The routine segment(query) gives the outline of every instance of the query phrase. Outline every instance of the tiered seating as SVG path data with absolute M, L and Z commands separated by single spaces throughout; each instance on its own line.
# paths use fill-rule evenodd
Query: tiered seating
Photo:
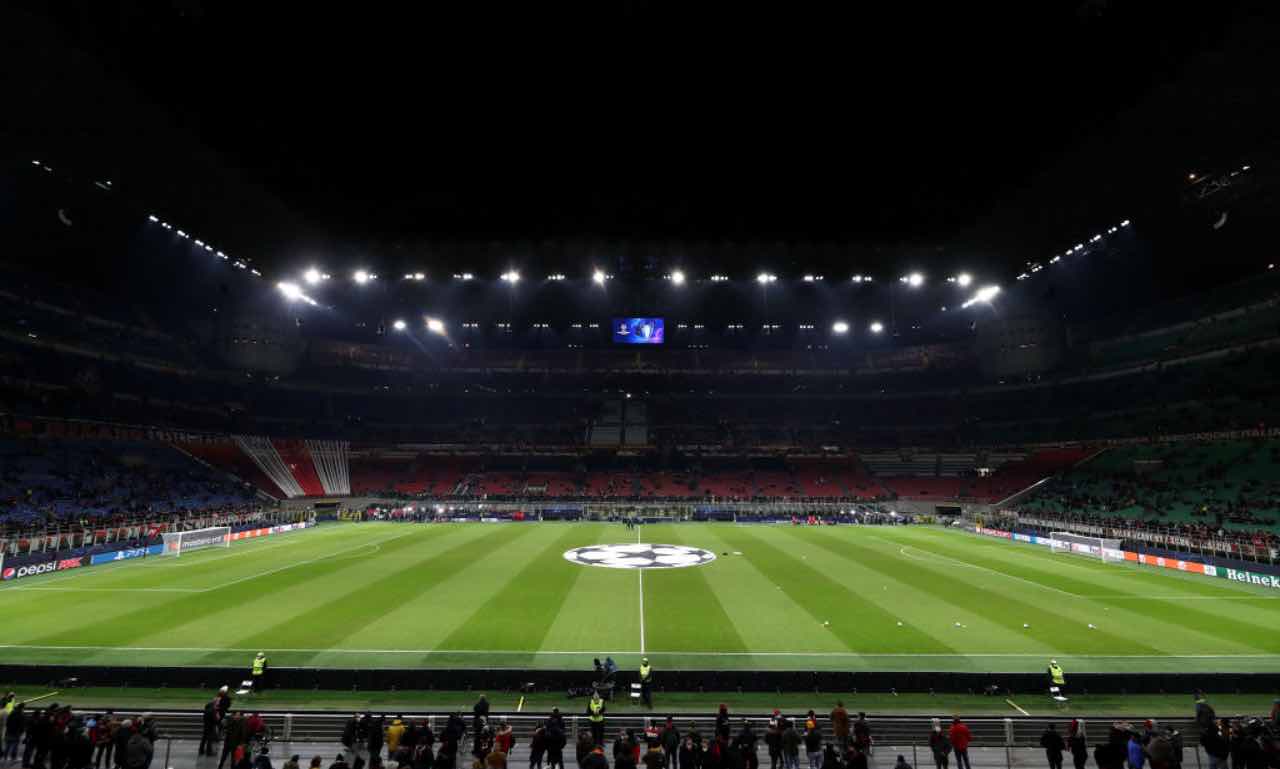
M 253 499 L 247 490 L 220 474 L 212 472 L 165 444 L 127 440 L 25 439 L 0 439 L 0 521 L 21 524 L 60 519 L 100 519 L 137 512 L 162 513 L 243 505 Z
M 218 440 L 187 441 L 175 444 L 176 448 L 180 449 L 212 466 L 229 473 L 271 496 L 281 500 L 286 496 L 282 490 L 233 442 L 229 439 L 217 439 Z
M 305 496 L 321 496 L 325 494 L 323 486 L 317 474 L 312 456 L 304 444 L 300 441 L 290 441 L 275 439 L 273 443 L 282 460 L 300 486 Z

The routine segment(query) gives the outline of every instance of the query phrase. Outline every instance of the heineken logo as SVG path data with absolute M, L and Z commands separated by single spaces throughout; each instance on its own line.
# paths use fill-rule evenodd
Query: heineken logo
M 637 543 L 624 544 L 595 545 L 576 548 L 565 552 L 564 559 L 582 565 L 624 569 L 665 569 L 704 565 L 716 559 L 713 552 L 703 549 L 678 545 Z
M 1277 589 L 1280 589 L 1280 578 L 1273 575 L 1263 575 L 1241 570 L 1229 569 L 1225 569 L 1226 579 Z

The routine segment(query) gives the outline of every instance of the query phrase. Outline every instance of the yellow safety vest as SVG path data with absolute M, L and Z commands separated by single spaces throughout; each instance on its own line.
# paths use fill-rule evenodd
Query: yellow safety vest
M 594 722 L 599 722 L 603 720 L 603 712 L 604 704 L 602 700 L 592 699 L 589 704 L 589 708 L 590 712 L 589 719 Z
M 1059 686 L 1065 685 L 1064 671 L 1059 665 L 1050 665 L 1049 670 L 1053 684 Z
M 639 673 L 641 682 L 648 682 L 650 676 L 651 670 L 651 665 L 641 665 L 639 669 Z
M 252 674 L 256 676 L 262 675 L 265 669 L 266 661 L 266 657 L 255 657 L 252 667 Z

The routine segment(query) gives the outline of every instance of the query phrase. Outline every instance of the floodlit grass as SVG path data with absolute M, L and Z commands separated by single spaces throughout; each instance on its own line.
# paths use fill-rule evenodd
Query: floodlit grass
M 644 572 L 578 566 L 563 559 L 564 551 L 584 544 L 634 542 L 636 534 L 612 524 L 365 524 L 335 525 L 188 554 L 178 559 L 152 558 L 23 580 L 0 587 L 0 612 L 8 619 L 0 652 L 8 663 L 247 666 L 255 651 L 266 650 L 274 666 L 589 668 L 593 657 L 611 654 L 625 670 L 637 665 L 642 648 L 658 669 L 722 669 L 1040 671 L 1055 656 L 1069 671 L 1280 671 L 1280 596 L 1252 586 L 1130 565 L 1113 565 L 956 532 L 924 527 L 810 527 L 698 524 L 646 526 L 640 534 L 645 542 L 693 545 L 711 550 L 719 557 L 707 566 Z

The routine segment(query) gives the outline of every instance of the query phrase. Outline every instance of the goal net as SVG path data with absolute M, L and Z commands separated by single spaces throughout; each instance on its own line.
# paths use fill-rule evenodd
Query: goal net
M 1120 562 L 1124 560 L 1120 539 L 1116 539 L 1086 536 L 1065 532 L 1052 532 L 1050 536 L 1050 545 L 1053 552 L 1072 553 L 1100 559 L 1104 561 Z
M 231 528 L 224 526 L 187 531 L 166 533 L 162 534 L 164 547 L 162 555 L 179 557 L 184 552 L 217 547 L 229 547 L 231 540 Z

